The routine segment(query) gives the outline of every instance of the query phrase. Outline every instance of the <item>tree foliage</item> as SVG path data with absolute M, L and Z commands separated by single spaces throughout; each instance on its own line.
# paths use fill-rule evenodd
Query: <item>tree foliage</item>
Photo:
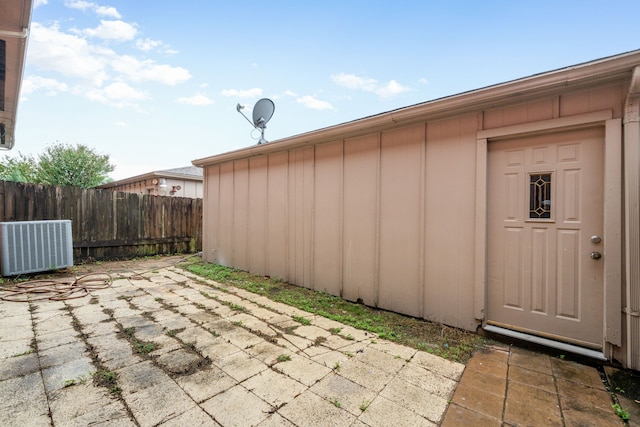
M 70 186 L 84 188 L 90 188 L 109 181 L 108 173 L 113 171 L 115 166 L 109 163 L 109 155 L 99 154 L 87 146 L 80 144 L 73 146 L 66 144 L 56 143 L 46 148 L 44 153 L 40 154 L 37 159 L 19 154 L 18 158 L 3 158 L 0 162 L 0 179 L 12 181 L 27 182 L 63 186 Z
M 8 157 L 3 158 L 0 162 L 0 179 L 5 181 L 26 182 L 36 182 L 37 161 L 33 157 L 22 155 L 24 154 L 19 153 L 18 157 L 14 158 Z

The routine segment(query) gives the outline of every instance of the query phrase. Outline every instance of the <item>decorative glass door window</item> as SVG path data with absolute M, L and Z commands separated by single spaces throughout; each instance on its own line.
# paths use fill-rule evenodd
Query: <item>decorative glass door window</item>
M 551 219 L 551 173 L 534 173 L 530 175 L 530 192 L 529 197 L 530 201 L 529 208 L 529 219 Z

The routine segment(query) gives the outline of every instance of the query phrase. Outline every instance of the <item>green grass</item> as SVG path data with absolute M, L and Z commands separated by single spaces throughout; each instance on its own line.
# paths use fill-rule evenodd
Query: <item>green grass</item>
M 472 352 L 485 342 L 483 338 L 471 332 L 386 311 L 347 301 L 335 296 L 286 283 L 278 279 L 260 276 L 214 264 L 206 263 L 193 258 L 177 266 L 194 273 L 204 278 L 212 280 L 224 285 L 232 286 L 264 296 L 274 301 L 286 304 L 316 315 L 322 316 L 352 327 L 375 334 L 380 338 L 392 341 L 428 352 L 455 361 L 466 362 L 470 357 Z M 311 322 L 302 315 L 293 319 L 304 325 Z M 345 339 L 355 339 L 351 334 L 341 335 Z M 330 332 L 337 334 L 341 331 L 336 328 Z M 224 290 L 224 287 L 218 286 L 218 289 Z

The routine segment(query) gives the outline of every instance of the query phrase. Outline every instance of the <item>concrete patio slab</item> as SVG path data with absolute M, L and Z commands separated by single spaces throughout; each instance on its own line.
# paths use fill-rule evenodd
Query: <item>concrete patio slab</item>
M 86 298 L 64 301 L 0 302 L 0 426 L 158 426 L 340 426 L 359 427 L 386 426 L 532 425 L 623 425 L 611 409 L 611 400 L 595 368 L 508 346 L 496 346 L 476 353 L 466 367 L 425 352 L 393 343 L 366 332 L 234 288 L 203 280 L 172 266 L 178 256 L 164 260 L 143 260 L 103 265 L 116 277 L 110 288 L 93 291 Z

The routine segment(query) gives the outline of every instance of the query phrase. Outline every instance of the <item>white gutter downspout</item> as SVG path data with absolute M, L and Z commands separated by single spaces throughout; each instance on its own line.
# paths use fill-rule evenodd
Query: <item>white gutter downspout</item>
M 640 371 L 640 66 L 636 66 L 633 71 L 628 95 L 626 101 L 623 121 L 624 133 L 625 206 L 626 274 L 625 305 L 622 309 L 626 320 L 626 367 Z

